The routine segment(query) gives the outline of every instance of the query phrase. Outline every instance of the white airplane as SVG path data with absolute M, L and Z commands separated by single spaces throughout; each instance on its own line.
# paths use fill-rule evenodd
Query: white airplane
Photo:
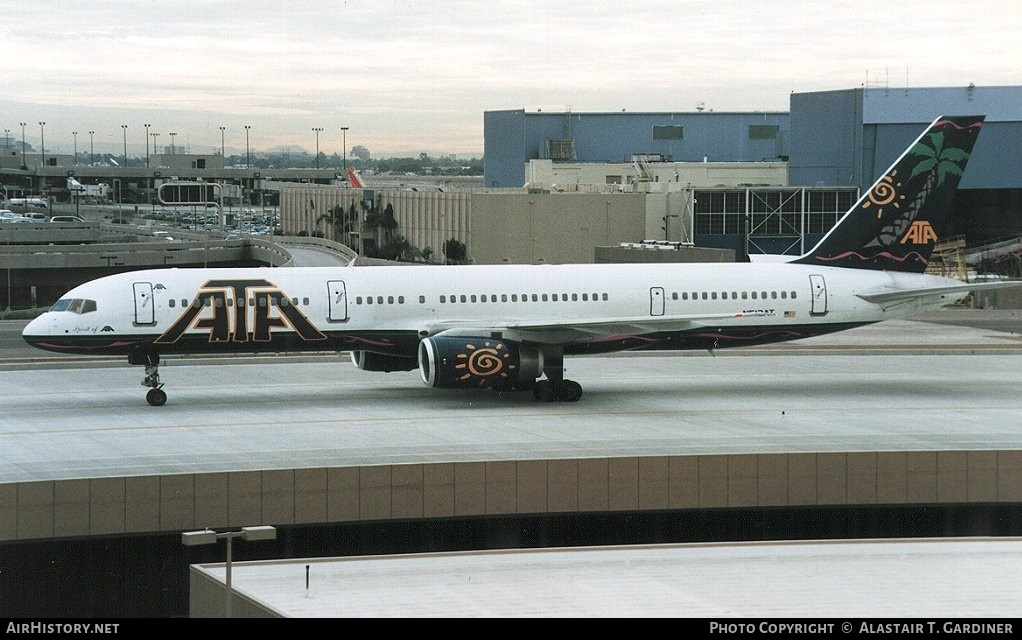
M 33 346 L 56 352 L 126 356 L 130 364 L 144 365 L 147 402 L 158 407 L 168 400 L 157 371 L 161 355 L 247 352 L 350 351 L 353 362 L 364 371 L 419 371 L 424 384 L 441 388 L 531 389 L 538 400 L 577 401 L 582 386 L 564 377 L 564 356 L 632 350 L 717 349 L 788 341 L 844 330 L 944 306 L 979 289 L 1022 285 L 1018 282 L 969 283 L 924 272 L 984 117 L 938 117 L 809 253 L 786 262 L 719 264 L 614 264 L 175 269 L 142 270 L 109 276 L 76 287 L 23 330 L 24 339 Z

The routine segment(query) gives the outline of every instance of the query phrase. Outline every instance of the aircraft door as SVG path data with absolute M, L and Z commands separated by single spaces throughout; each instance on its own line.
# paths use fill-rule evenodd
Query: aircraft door
M 344 281 L 336 280 L 332 280 L 328 282 L 328 317 L 329 321 L 338 322 L 345 322 L 349 319 L 347 312 L 347 302 L 346 289 Z
M 664 289 L 661 287 L 652 287 L 650 290 L 650 316 L 663 316 L 665 312 L 665 302 Z
M 134 299 L 134 310 L 135 316 L 134 323 L 137 325 L 148 325 L 155 324 L 155 314 L 152 283 L 146 282 L 137 282 L 133 283 Z
M 827 294 L 825 281 L 823 275 L 809 275 L 812 293 L 811 315 L 825 315 L 827 312 Z

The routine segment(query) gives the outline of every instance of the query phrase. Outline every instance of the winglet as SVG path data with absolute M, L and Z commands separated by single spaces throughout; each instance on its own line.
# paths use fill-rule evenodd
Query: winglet
M 810 252 L 791 262 L 800 264 L 921 273 L 925 271 L 934 247 L 941 237 L 960 180 L 985 116 L 938 117 L 873 185 Z

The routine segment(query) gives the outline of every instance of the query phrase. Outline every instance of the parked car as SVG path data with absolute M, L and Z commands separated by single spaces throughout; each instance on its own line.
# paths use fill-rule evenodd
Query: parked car
M 49 222 L 85 222 L 85 219 L 77 216 L 65 215 L 58 215 L 50 218 Z

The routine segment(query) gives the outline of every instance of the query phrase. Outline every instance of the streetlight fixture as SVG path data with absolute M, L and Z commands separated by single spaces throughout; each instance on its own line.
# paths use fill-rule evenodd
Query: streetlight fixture
M 22 129 L 22 162 L 21 169 L 26 171 L 27 165 L 25 159 L 26 146 L 25 137 L 25 127 L 27 123 L 23 122 L 19 122 Z
M 350 128 L 346 126 L 341 127 L 342 133 L 342 141 L 343 163 L 343 168 L 345 176 L 347 178 L 346 155 L 346 131 Z
M 45 156 L 44 127 L 46 123 L 44 121 L 40 121 L 39 123 L 41 131 L 41 154 L 42 166 L 45 166 L 46 163 Z
M 171 137 L 171 156 L 175 155 L 175 136 L 178 134 L 175 132 L 170 132 L 169 134 Z
M 90 137 L 90 166 L 94 166 L 94 135 L 95 131 L 90 129 L 89 133 Z
M 250 168 L 251 164 L 250 160 L 249 139 L 249 131 L 251 127 L 250 125 L 244 125 L 246 133 L 246 168 Z
M 74 149 L 73 166 L 77 166 L 77 139 L 78 131 L 72 131 L 74 142 Z
M 225 570 L 226 574 L 225 585 L 226 589 L 225 610 L 225 617 L 229 618 L 233 615 L 231 610 L 232 602 L 232 540 L 238 538 L 249 541 L 273 540 L 277 538 L 275 526 L 251 526 L 242 527 L 240 531 L 223 532 L 219 533 L 209 529 L 199 531 L 183 532 L 181 536 L 182 545 L 191 546 L 214 544 L 219 540 L 226 540 L 226 559 Z
M 149 129 L 151 125 L 148 123 L 143 125 L 146 133 L 145 137 L 146 145 L 146 166 L 148 169 L 150 165 L 149 142 Z
M 316 135 L 316 168 L 319 169 L 320 167 L 319 152 L 319 133 L 324 130 L 322 127 L 313 127 L 312 129 Z
M 127 157 L 126 140 L 126 130 L 129 125 L 123 124 L 121 124 L 123 135 L 124 165 L 125 169 L 128 165 Z

